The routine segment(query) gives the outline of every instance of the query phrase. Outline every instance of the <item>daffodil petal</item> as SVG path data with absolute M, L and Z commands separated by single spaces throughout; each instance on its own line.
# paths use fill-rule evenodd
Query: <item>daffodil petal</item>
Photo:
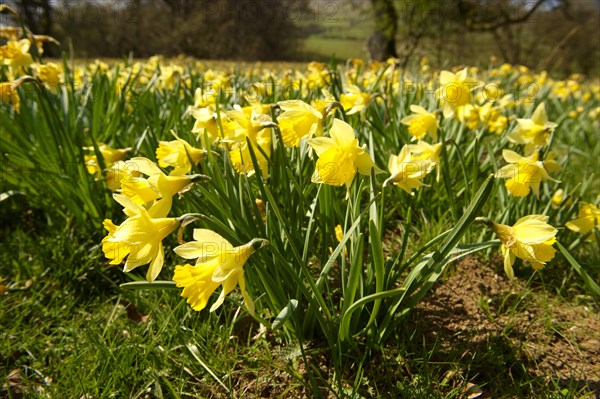
M 325 152 L 330 149 L 336 146 L 336 142 L 332 138 L 328 137 L 316 137 L 308 140 L 307 143 L 313 148 L 317 155 L 317 156 L 321 156 Z
M 553 238 L 557 232 L 556 228 L 546 223 L 548 219 L 548 217 L 544 215 L 530 215 L 520 219 L 514 224 L 513 228 L 516 236 L 519 241 L 530 244 L 539 244 L 547 241 Z
M 504 149 L 502 152 L 502 156 L 506 162 L 513 164 L 515 164 L 519 162 L 525 158 L 513 151 L 512 150 Z
M 215 243 L 219 247 L 225 249 L 223 250 L 233 249 L 233 245 L 223 237 L 217 233 L 208 229 L 202 229 L 198 228 L 193 230 L 193 237 L 195 241 L 209 243 Z
M 512 266 L 515 260 L 515 256 L 513 254 L 510 249 L 504 249 L 504 268 L 505 272 L 510 279 L 514 279 L 514 271 Z
M 343 147 L 350 147 L 354 143 L 355 137 L 354 129 L 347 123 L 339 119 L 335 118 L 330 131 L 330 135 L 338 146 Z
M 356 157 L 355 164 L 358 170 L 358 172 L 364 175 L 370 175 L 372 167 L 376 169 L 376 172 L 380 170 L 376 166 L 373 161 L 369 153 L 364 151 Z
M 149 266 L 146 277 L 147 281 L 151 282 L 155 280 L 160 272 L 164 263 L 164 251 L 162 243 L 159 243 L 158 248 L 154 257 Z

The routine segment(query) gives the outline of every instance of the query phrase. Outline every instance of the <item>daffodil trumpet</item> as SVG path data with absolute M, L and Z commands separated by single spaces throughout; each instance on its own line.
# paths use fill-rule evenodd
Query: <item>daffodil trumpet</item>
M 183 244 L 174 249 L 176 254 L 185 259 L 196 259 L 195 265 L 185 264 L 176 266 L 173 280 L 177 283 L 177 287 L 184 288 L 181 294 L 195 311 L 200 311 L 205 308 L 212 293 L 222 284 L 222 290 L 218 298 L 210 308 L 211 312 L 220 307 L 223 303 L 226 296 L 238 285 L 248 312 L 254 314 L 255 306 L 252 299 L 246 290 L 246 283 L 244 275 L 244 265 L 255 251 L 270 244 L 267 240 L 260 238 L 255 238 L 246 244 L 236 247 L 217 233 L 207 229 L 194 229 L 194 241 Z

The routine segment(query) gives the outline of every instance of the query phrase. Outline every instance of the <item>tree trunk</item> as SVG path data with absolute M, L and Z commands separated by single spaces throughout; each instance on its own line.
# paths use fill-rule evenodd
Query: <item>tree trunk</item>
M 371 0 L 374 13 L 375 30 L 368 40 L 368 49 L 371 60 L 383 61 L 391 57 L 397 57 L 396 44 L 396 38 L 398 18 L 395 8 L 391 0 Z

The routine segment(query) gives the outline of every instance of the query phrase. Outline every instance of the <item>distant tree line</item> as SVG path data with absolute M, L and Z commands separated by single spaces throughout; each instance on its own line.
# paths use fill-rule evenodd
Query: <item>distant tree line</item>
M 308 0 L 124 0 L 117 1 L 105 0 L 15 0 L 16 5 L 25 22 L 35 33 L 52 35 L 61 42 L 64 48 L 73 47 L 78 57 L 122 57 L 131 53 L 136 57 L 144 57 L 157 54 L 172 56 L 183 54 L 203 58 L 261 60 L 286 59 L 297 57 L 298 49 L 297 42 L 302 36 L 302 29 L 296 21 L 310 11 Z
M 582 72 L 588 74 L 598 74 L 600 66 L 600 0 L 379 0 L 370 0 L 373 10 L 375 29 L 368 41 L 368 47 L 371 58 L 383 60 L 392 57 L 398 57 L 401 65 L 406 65 L 416 55 L 425 55 L 436 57 L 438 65 L 449 59 L 453 63 L 467 63 L 479 59 L 478 55 L 482 53 L 488 54 L 492 51 L 499 56 L 499 61 L 525 65 L 536 69 L 559 70 L 565 72 Z
M 489 55 L 496 54 L 499 62 L 525 65 L 532 68 L 597 75 L 600 71 L 600 0 L 274 0 L 9 0 L 4 2 L 16 8 L 34 33 L 51 35 L 60 41 L 66 50 L 73 48 L 77 57 L 120 57 L 132 54 L 137 58 L 158 54 L 173 56 L 184 54 L 200 58 L 258 60 L 287 60 L 303 58 L 302 41 L 310 32 L 319 32 L 319 18 L 310 18 L 319 6 L 324 10 L 337 9 L 336 2 L 347 2 L 357 9 L 370 3 L 375 28 L 366 43 L 371 59 L 380 60 L 396 57 L 402 67 L 425 55 L 438 66 L 486 62 Z M 59 49 L 50 49 L 48 55 L 59 56 Z

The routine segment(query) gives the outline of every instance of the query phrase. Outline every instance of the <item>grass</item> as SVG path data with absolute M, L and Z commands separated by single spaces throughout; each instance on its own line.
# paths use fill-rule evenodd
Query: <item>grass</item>
M 354 39 L 327 38 L 313 37 L 308 37 L 303 44 L 303 50 L 304 52 L 313 56 L 317 59 L 325 60 L 330 59 L 332 55 L 340 59 L 366 59 L 367 57 L 365 41 Z

